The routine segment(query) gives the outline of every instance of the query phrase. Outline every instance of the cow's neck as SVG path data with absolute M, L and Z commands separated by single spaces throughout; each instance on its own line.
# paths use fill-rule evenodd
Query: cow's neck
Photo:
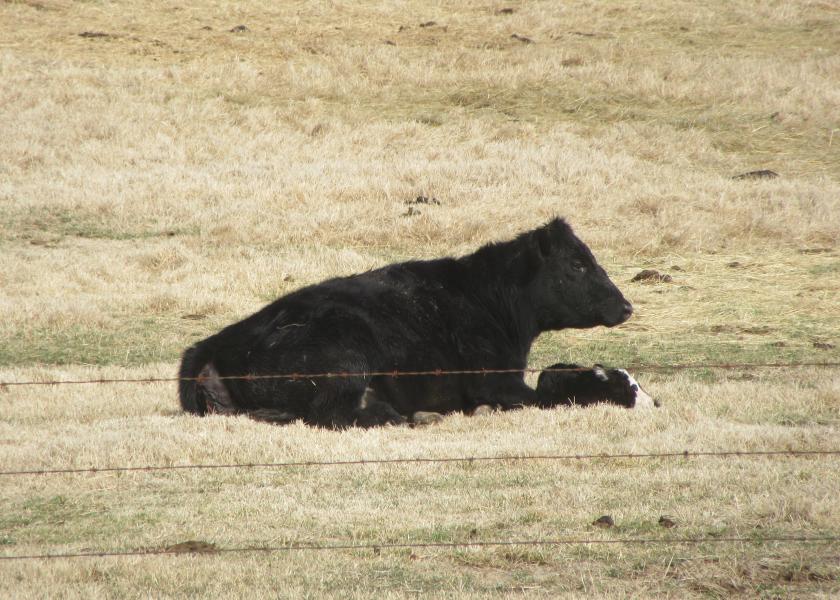
M 523 361 L 527 359 L 531 347 L 534 341 L 540 332 L 537 326 L 534 311 L 527 294 L 522 290 L 517 290 L 518 299 L 516 303 L 515 310 L 512 314 L 515 315 L 515 334 Z
M 535 307 L 529 291 L 528 278 L 529 265 L 523 248 L 518 247 L 521 242 L 515 241 L 485 246 L 473 254 L 460 259 L 469 274 L 465 279 L 467 287 L 466 293 L 480 297 L 486 311 L 490 313 L 497 326 L 504 331 L 512 347 L 516 349 L 522 360 L 526 358 L 533 342 L 540 333 L 536 318 Z
M 540 333 L 538 329 L 530 299 L 525 291 L 517 286 L 502 284 L 498 281 L 486 287 L 481 295 L 484 309 L 492 318 L 499 330 L 503 332 L 511 347 L 517 354 L 518 362 L 525 362 L 533 342 Z

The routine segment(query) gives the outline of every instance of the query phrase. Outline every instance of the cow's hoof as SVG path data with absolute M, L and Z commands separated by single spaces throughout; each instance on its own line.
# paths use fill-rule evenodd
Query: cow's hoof
M 492 414 L 496 410 L 493 406 L 484 404 L 486 405 L 481 405 L 476 408 L 473 412 L 473 416 L 479 416 Z
M 440 422 L 444 419 L 442 414 L 434 412 L 418 411 L 413 414 L 412 421 L 414 425 L 429 425 Z

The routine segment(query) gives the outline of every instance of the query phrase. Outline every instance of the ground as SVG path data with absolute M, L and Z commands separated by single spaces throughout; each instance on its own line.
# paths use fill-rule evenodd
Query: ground
M 637 309 L 633 319 L 618 328 L 545 334 L 530 356 L 534 368 L 562 361 L 627 366 L 664 408 L 647 414 L 606 407 L 453 417 L 423 429 L 321 431 L 298 425 L 278 428 L 236 418 L 194 418 L 179 414 L 175 383 L 0 387 L 0 470 L 375 458 L 783 449 L 836 450 L 840 420 L 840 375 L 836 368 L 646 370 L 644 364 L 840 362 L 840 9 L 836 2 L 508 2 L 319 2 L 321 3 L 3 1 L 0 9 L 0 381 L 174 376 L 182 348 L 299 286 L 409 258 L 462 254 L 560 216 L 567 218 Z M 840 536 L 840 457 L 657 458 L 0 476 L 0 555 L 167 548 L 191 540 L 227 548 L 257 545 L 485 541 L 513 539 Z M 200 596 L 277 597 L 535 596 L 824 597 L 840 592 L 840 554 L 833 544 L 739 543 L 637 544 L 200 555 L 0 562 L 0 592 L 5 596 Z M 644 268 L 671 275 L 671 282 L 630 282 Z M 778 177 L 734 179 L 737 174 L 769 168 Z M 616 526 L 600 530 L 591 522 L 609 513 Z M 658 526 L 663 514 L 677 522 L 673 529 Z

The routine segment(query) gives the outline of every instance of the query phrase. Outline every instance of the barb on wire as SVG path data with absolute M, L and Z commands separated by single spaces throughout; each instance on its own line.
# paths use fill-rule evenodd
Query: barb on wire
M 469 369 L 451 370 L 439 369 L 427 370 L 339 372 L 254 374 L 219 376 L 218 380 L 257 380 L 278 379 L 299 380 L 329 378 L 415 377 L 426 376 L 483 375 L 497 374 L 587 371 L 592 367 L 536 368 L 529 367 L 516 369 Z M 642 372 L 671 371 L 702 369 L 718 369 L 725 370 L 740 369 L 813 367 L 818 368 L 840 368 L 840 362 L 792 362 L 790 363 L 696 363 L 661 365 L 647 364 L 632 364 L 624 366 L 625 369 Z M 185 381 L 203 381 L 204 377 L 193 377 L 103 378 L 79 380 L 17 381 L 1 381 L 0 387 L 19 386 L 88 384 L 151 383 L 161 383 Z
M 792 457 L 840 455 L 840 449 L 820 450 L 789 449 L 785 450 L 767 450 L 745 451 L 736 450 L 716 451 L 691 451 L 687 450 L 657 453 L 581 454 L 491 456 L 398 458 L 386 459 L 363 459 L 340 461 L 313 461 L 250 463 L 221 463 L 174 465 L 156 465 L 113 467 L 101 467 L 31 470 L 0 471 L 0 476 L 15 476 L 123 472 L 142 472 L 176 470 L 199 470 L 253 468 L 276 468 L 350 466 L 373 465 L 448 463 L 468 463 L 501 461 L 560 460 L 631 459 L 674 458 L 788 456 Z
M 253 546 L 220 548 L 215 547 L 203 548 L 191 551 L 178 548 L 140 549 L 121 551 L 92 551 L 72 553 L 39 554 L 21 555 L 0 555 L 0 560 L 43 560 L 58 559 L 143 556 L 189 554 L 268 553 L 299 551 L 316 551 L 371 550 L 375 552 L 385 549 L 447 549 L 473 547 L 539 546 L 555 546 L 597 544 L 615 545 L 630 544 L 661 544 L 665 545 L 684 544 L 692 544 L 749 543 L 753 544 L 784 543 L 828 543 L 840 541 L 839 536 L 782 536 L 752 537 L 733 536 L 729 537 L 631 538 L 606 539 L 592 538 L 575 538 L 523 540 L 481 541 L 379 543 L 357 544 L 348 543 L 326 544 L 303 544 L 294 542 L 284 545 L 257 545 Z

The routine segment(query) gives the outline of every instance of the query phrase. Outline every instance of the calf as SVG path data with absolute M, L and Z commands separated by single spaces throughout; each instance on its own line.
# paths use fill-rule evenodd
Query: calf
M 557 219 L 508 241 L 487 245 L 464 257 L 399 263 L 357 275 L 332 279 L 293 292 L 186 350 L 181 363 L 179 396 L 183 410 L 201 415 L 209 413 L 247 414 L 257 419 L 280 423 L 300 419 L 314 425 L 335 427 L 401 424 L 417 411 L 438 412 L 468 411 L 487 403 L 506 409 L 539 404 L 536 392 L 525 384 L 521 373 L 403 376 L 383 375 L 394 371 L 501 370 L 524 369 L 532 342 L 542 331 L 620 325 L 632 315 L 632 307 L 600 267 L 591 252 L 563 220 Z M 352 377 L 271 378 L 277 374 L 355 373 Z
M 536 390 L 539 405 L 546 407 L 561 405 L 587 406 L 599 402 L 610 403 L 629 408 L 650 408 L 660 404 L 652 399 L 625 369 L 606 369 L 599 364 L 590 369 L 586 369 L 578 365 L 558 363 L 549 367 L 540 374 Z

